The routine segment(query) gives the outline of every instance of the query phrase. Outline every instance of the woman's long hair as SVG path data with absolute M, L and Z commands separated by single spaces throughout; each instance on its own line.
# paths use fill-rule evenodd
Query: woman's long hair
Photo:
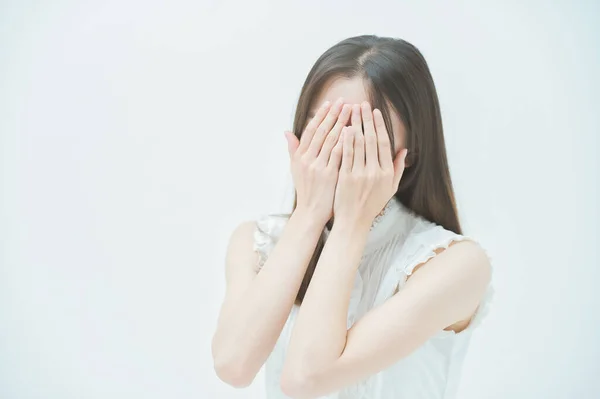
M 370 35 L 364 35 L 346 39 L 334 45 L 322 54 L 310 71 L 303 85 L 298 102 L 293 125 L 293 132 L 299 139 L 308 121 L 309 110 L 314 106 L 314 102 L 332 80 L 339 78 L 362 78 L 366 86 L 372 108 L 381 109 L 390 139 L 392 150 L 394 147 L 394 137 L 390 115 L 393 108 L 406 128 L 407 167 L 404 171 L 398 190 L 394 195 L 402 204 L 424 218 L 458 234 L 462 234 L 457 212 L 447 158 L 439 103 L 434 83 L 425 59 L 417 48 L 404 40 Z M 296 304 L 301 304 L 324 246 L 324 235 L 321 235 L 296 297 Z M 295 196 L 293 207 L 297 204 Z

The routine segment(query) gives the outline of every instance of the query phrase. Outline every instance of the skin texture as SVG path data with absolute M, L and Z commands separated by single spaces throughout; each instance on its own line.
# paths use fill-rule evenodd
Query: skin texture
M 283 392 L 294 398 L 310 398 L 336 391 L 386 368 L 409 354 L 442 329 L 459 332 L 467 326 L 485 292 L 491 273 L 489 261 L 483 250 L 473 241 L 461 241 L 437 251 L 438 255 L 417 267 L 402 289 L 381 305 L 371 310 L 350 328 L 346 329 L 346 319 L 352 286 L 372 221 L 395 192 L 405 167 L 404 129 L 397 115 L 393 115 L 393 127 L 397 147 L 395 159 L 390 156 L 388 135 L 379 112 L 370 108 L 364 87 L 360 80 L 339 79 L 330 84 L 316 103 L 333 102 L 333 106 L 319 108 L 299 142 L 292 134 L 286 134 L 294 179 L 298 192 L 298 205 L 277 244 L 259 274 L 252 272 L 255 260 L 252 251 L 252 223 L 242 224 L 232 236 L 226 264 L 227 292 L 212 346 L 217 374 L 232 385 L 245 386 L 250 382 L 272 349 L 287 316 L 320 231 L 332 213 L 335 220 L 295 323 L 287 353 L 281 383 Z M 351 105 L 352 113 L 347 117 L 341 102 Z M 313 201 L 318 192 L 320 201 Z

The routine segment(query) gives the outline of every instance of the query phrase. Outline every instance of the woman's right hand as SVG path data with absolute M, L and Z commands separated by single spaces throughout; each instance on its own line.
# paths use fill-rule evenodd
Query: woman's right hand
M 300 140 L 292 132 L 286 131 L 285 135 L 288 142 L 288 149 L 290 156 L 291 170 L 297 197 L 296 211 L 305 212 L 315 218 L 324 225 L 333 215 L 333 201 L 341 160 L 342 150 L 341 131 L 349 119 L 352 107 L 349 103 L 345 105 L 340 97 L 332 106 L 327 101 L 322 105 L 307 125 L 302 134 Z

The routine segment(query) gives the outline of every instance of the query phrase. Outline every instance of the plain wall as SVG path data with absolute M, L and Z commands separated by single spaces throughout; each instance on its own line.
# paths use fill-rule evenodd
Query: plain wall
M 449 161 L 465 233 L 479 238 L 493 258 L 496 295 L 491 313 L 474 337 L 463 371 L 460 398 L 600 398 L 600 260 L 598 256 L 598 175 L 600 87 L 600 5 L 591 1 L 531 2 L 317 1 L 292 2 L 242 1 L 0 1 L 0 398 L 39 398 L 261 398 L 264 392 L 262 372 L 250 388 L 238 391 L 222 383 L 213 372 L 210 343 L 224 289 L 224 254 L 229 236 L 237 223 L 289 207 L 291 182 L 283 130 L 291 127 L 295 103 L 307 72 L 323 50 L 346 37 L 368 33 L 405 38 L 424 53 L 435 80 L 441 103 Z

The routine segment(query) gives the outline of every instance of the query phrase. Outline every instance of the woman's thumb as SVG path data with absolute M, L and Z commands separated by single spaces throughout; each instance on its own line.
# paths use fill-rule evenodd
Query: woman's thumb
M 284 134 L 286 138 L 288 145 L 288 150 L 290 157 L 294 154 L 297 149 L 299 145 L 299 141 L 297 137 L 291 132 L 289 131 L 285 131 Z

